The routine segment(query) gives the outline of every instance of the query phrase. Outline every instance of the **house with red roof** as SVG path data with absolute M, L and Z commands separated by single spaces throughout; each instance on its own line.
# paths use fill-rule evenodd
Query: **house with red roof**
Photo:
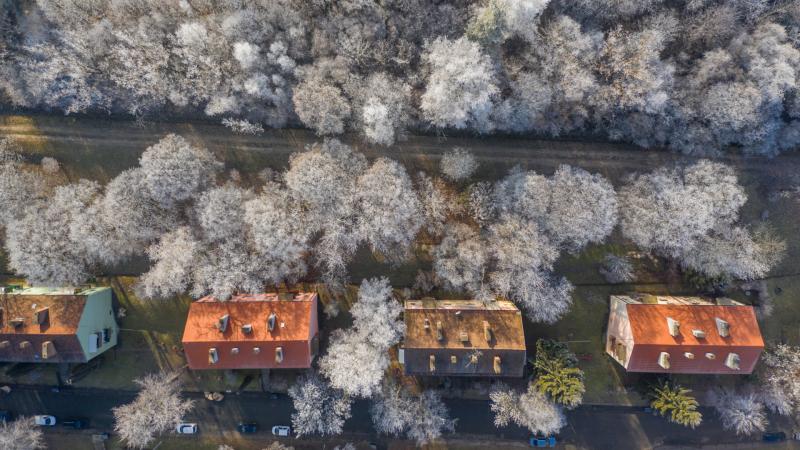
M 629 372 L 703 374 L 751 374 L 765 346 L 753 308 L 727 298 L 682 297 L 640 294 L 610 297 L 610 312 L 606 337 L 606 352 Z
M 192 370 L 221 369 L 298 369 L 309 368 L 318 351 L 319 341 L 317 314 L 318 294 L 300 292 L 275 294 L 238 294 L 224 302 L 211 297 L 205 297 L 192 303 L 189 310 L 182 341 L 188 365 Z

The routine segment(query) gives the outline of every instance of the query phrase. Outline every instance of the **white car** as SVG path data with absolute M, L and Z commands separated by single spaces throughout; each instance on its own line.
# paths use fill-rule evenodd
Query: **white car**
M 288 426 L 286 426 L 277 425 L 272 427 L 272 434 L 276 436 L 287 437 L 285 436 L 290 436 L 291 432 L 291 428 Z
M 34 418 L 34 424 L 41 426 L 54 426 L 56 423 L 56 418 L 51 415 L 35 415 Z
M 196 423 L 179 423 L 176 428 L 176 432 L 179 434 L 196 434 L 198 431 L 198 427 Z

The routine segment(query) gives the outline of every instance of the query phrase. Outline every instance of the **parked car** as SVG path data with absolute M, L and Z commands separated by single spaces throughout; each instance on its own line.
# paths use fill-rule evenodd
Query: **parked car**
M 179 434 L 196 434 L 198 431 L 198 427 L 196 423 L 179 423 L 176 428 L 176 432 Z
M 556 440 L 555 436 L 531 435 L 529 439 L 529 443 L 531 447 L 543 448 L 550 447 L 556 447 Z
M 783 432 L 770 432 L 768 433 L 764 433 L 762 436 L 762 440 L 765 442 L 781 442 L 785 440 L 787 435 Z
M 245 434 L 249 434 L 256 433 L 258 429 L 258 427 L 256 423 L 239 423 L 237 427 L 237 429 L 240 433 Z
M 6 410 L 0 410 L 0 423 L 6 423 L 11 421 L 13 417 L 11 412 Z
M 54 426 L 56 423 L 56 418 L 51 415 L 34 415 L 34 424 L 41 426 Z
M 62 426 L 70 427 L 76 429 L 82 429 L 87 428 L 89 423 L 88 419 L 76 418 L 72 418 L 74 419 L 69 419 L 62 422 Z
M 291 428 L 288 426 L 286 426 L 277 425 L 272 427 L 272 434 L 276 436 L 286 437 L 291 435 Z

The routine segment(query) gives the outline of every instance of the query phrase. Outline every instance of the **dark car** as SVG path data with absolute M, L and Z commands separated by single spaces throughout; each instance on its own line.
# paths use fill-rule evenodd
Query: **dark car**
M 249 434 L 256 433 L 258 430 L 258 425 L 255 423 L 239 423 L 237 427 L 237 429 L 240 433 L 245 434 Z
M 62 422 L 62 426 L 69 427 L 76 429 L 82 429 L 87 428 L 89 423 L 88 419 L 78 418 L 71 418 L 73 419 L 68 419 Z
M 783 432 L 771 432 L 769 433 L 764 433 L 762 436 L 762 440 L 765 442 L 781 442 L 785 440 L 787 435 Z
M 529 438 L 529 445 L 532 447 L 536 447 L 540 448 L 547 447 L 555 447 L 557 442 L 555 436 L 531 435 Z
M 11 421 L 13 417 L 11 412 L 6 410 L 0 410 L 0 423 L 6 423 Z

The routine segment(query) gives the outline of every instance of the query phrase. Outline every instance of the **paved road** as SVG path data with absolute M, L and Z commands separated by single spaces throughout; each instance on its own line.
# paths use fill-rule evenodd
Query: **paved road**
M 702 425 L 694 430 L 667 423 L 664 419 L 643 412 L 641 407 L 588 405 L 568 412 L 568 426 L 561 432 L 560 441 L 589 449 L 644 449 L 662 446 L 692 446 L 712 443 L 718 445 L 741 443 L 758 444 L 752 439 L 740 439 L 723 429 L 711 410 L 703 410 L 705 419 Z M 61 419 L 72 417 L 90 418 L 91 427 L 101 430 L 111 430 L 113 426 L 112 408 L 132 400 L 136 393 L 115 390 L 70 388 L 54 394 L 47 386 L 15 386 L 11 394 L 0 398 L 0 409 L 8 409 L 18 415 L 51 414 Z M 215 403 L 203 399 L 200 393 L 189 392 L 184 395 L 197 401 L 197 408 L 187 416 L 187 420 L 197 421 L 204 435 L 219 436 L 220 440 L 234 433 L 236 424 L 241 421 L 256 421 L 268 434 L 268 427 L 277 424 L 291 424 L 292 402 L 286 395 L 272 401 L 263 393 L 245 392 L 238 395 L 230 394 L 221 402 Z M 524 441 L 529 433 L 518 427 L 494 428 L 488 402 L 479 400 L 445 400 L 453 416 L 458 419 L 456 431 L 460 438 L 470 435 L 490 441 L 494 439 Z M 367 401 L 356 401 L 353 406 L 353 417 L 346 422 L 345 433 L 378 442 L 387 440 L 374 434 L 369 416 Z M 770 417 L 773 424 L 788 426 L 784 419 Z

